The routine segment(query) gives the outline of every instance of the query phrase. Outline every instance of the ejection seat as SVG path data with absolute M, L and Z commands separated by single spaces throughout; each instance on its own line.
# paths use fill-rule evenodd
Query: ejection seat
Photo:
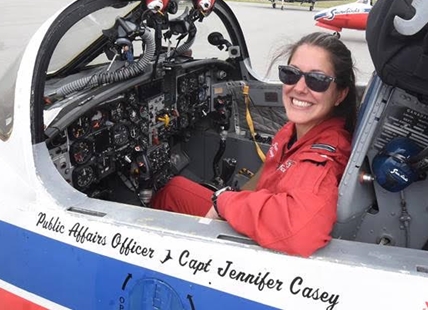
M 401 191 L 392 191 L 381 186 L 373 170 L 373 160 L 393 138 L 406 137 L 424 148 L 428 145 L 428 103 L 420 101 L 417 96 L 397 87 L 392 87 L 383 83 L 378 76 L 374 74 L 364 93 L 358 117 L 357 125 L 353 140 L 352 153 L 339 187 L 339 196 L 337 214 L 337 222 L 334 228 L 333 237 L 348 240 L 420 249 L 425 247 L 428 239 L 428 179 L 423 178 L 411 184 Z M 392 168 L 386 173 L 395 173 Z M 400 176 L 406 179 L 406 174 Z
M 337 220 L 333 233 L 333 237 L 364 242 L 420 249 L 428 249 L 428 180 L 426 176 L 428 169 L 428 51 L 428 3 L 424 1 L 392 0 L 378 0 L 372 8 L 367 21 L 366 38 L 370 54 L 376 71 L 368 85 L 364 94 L 353 142 L 353 150 L 339 187 L 339 194 Z

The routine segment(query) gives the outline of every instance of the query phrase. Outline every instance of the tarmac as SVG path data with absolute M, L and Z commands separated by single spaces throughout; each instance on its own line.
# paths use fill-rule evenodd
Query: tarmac
M 315 31 L 329 31 L 316 26 L 313 17 L 318 10 L 316 6 L 312 12 L 307 5 L 297 6 L 286 5 L 282 11 L 279 6 L 273 10 L 270 1 L 266 0 L 266 4 L 227 1 L 237 16 L 244 34 L 250 54 L 252 64 L 255 70 L 266 77 L 271 77 L 266 70 L 272 54 L 281 45 L 291 43 L 297 40 L 305 34 Z M 30 1 L 18 0 L 10 1 L 0 0 L 0 77 L 7 73 L 7 69 L 12 60 L 25 48 L 26 43 L 46 19 L 70 2 L 69 0 L 44 0 Z M 341 39 L 352 50 L 357 70 L 357 82 L 364 85 L 373 73 L 373 67 L 365 38 L 365 31 L 343 29 Z

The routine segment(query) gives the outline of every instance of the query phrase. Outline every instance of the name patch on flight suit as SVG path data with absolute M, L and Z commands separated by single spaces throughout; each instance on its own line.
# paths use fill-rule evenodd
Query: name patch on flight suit
M 324 150 L 329 152 L 334 153 L 336 152 L 336 148 L 330 145 L 321 143 L 316 143 L 311 146 L 311 149 L 315 149 Z
M 273 143 L 269 149 L 268 153 L 271 159 L 272 158 L 273 158 L 278 151 L 278 142 L 274 142 L 276 143 Z
M 282 172 L 283 173 L 287 171 L 290 167 L 296 163 L 295 161 L 291 160 L 287 160 L 286 162 L 280 165 L 277 169 L 278 170 Z

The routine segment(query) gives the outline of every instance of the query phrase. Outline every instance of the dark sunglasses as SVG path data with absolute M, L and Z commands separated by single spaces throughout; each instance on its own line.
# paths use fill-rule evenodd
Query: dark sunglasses
M 293 85 L 297 83 L 303 75 L 305 78 L 305 82 L 309 89 L 316 92 L 324 92 L 328 89 L 330 84 L 332 81 L 336 82 L 336 78 L 326 75 L 322 73 L 312 72 L 303 72 L 299 69 L 295 67 L 287 65 L 285 66 L 281 65 L 278 67 L 279 71 L 279 78 L 281 82 L 287 85 Z

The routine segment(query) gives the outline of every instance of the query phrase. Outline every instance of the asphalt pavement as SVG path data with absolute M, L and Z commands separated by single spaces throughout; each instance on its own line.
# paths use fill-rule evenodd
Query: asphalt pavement
M 43 23 L 47 19 L 56 12 L 70 2 L 70 0 L 34 0 L 30 1 L 26 0 L 14 0 L 12 1 L 0 0 L 0 78 L 7 72 L 8 66 L 25 47 L 26 43 Z
M 273 9 L 268 0 L 266 0 L 266 4 L 262 4 L 228 1 L 229 4 L 239 20 L 246 39 L 252 63 L 256 71 L 266 74 L 266 69 L 272 54 L 278 48 L 284 44 L 291 43 L 297 40 L 305 34 L 315 31 L 329 31 L 322 28 L 316 27 L 313 17 L 317 10 L 316 6 L 312 12 L 305 6 L 300 7 L 285 5 L 284 11 L 279 8 Z M 0 78 L 6 72 L 11 61 L 25 46 L 25 42 L 27 42 L 45 20 L 70 2 L 69 0 L 36 0 L 31 1 L 17 0 L 12 1 L 0 0 Z M 365 39 L 365 31 L 349 30 L 344 29 L 340 38 L 350 48 L 353 53 L 357 70 L 357 82 L 366 83 L 372 73 L 373 68 Z

